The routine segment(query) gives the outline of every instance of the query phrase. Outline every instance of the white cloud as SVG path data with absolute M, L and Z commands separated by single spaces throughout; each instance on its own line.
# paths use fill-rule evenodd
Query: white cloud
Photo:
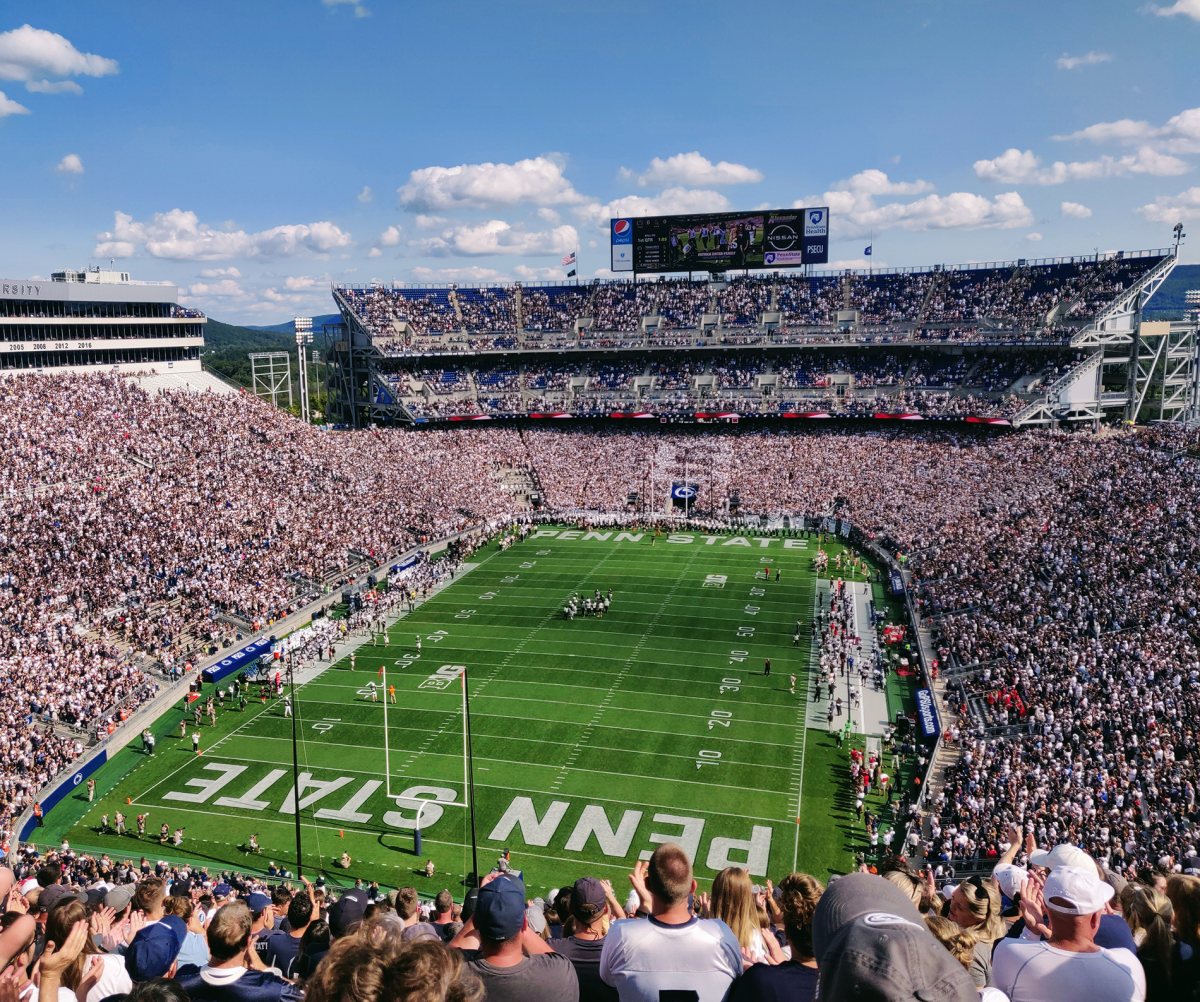
M 55 93 L 71 90 L 78 94 L 81 90 L 77 85 L 65 86 L 37 77 L 54 76 L 63 77 L 84 75 L 94 77 L 116 74 L 119 70 L 118 62 L 90 53 L 81 53 L 63 36 L 25 24 L 21 27 L 0 34 L 0 79 L 25 82 L 30 92 Z
M 536 205 L 577 204 L 587 200 L 563 177 L 563 164 L 557 160 L 539 156 L 511 164 L 495 163 L 465 164 L 450 168 L 434 166 L 412 171 L 408 182 L 398 189 L 401 206 L 411 211 L 419 212 L 467 208 L 488 209 L 526 203 Z
M 368 258 L 375 258 L 382 257 L 383 253 L 381 249 L 377 247 L 372 247 L 368 254 Z
M 530 232 L 501 220 L 490 220 L 485 222 L 447 227 L 439 236 L 408 241 L 410 246 L 435 256 L 467 256 L 500 255 L 533 256 L 565 253 L 577 246 L 577 232 L 573 226 L 564 225 L 548 231 Z
M 0 90 L 0 119 L 15 114 L 30 114 L 29 109 L 8 97 Z
M 1071 180 L 1086 180 L 1107 177 L 1121 177 L 1133 174 L 1147 174 L 1157 176 L 1173 176 L 1186 172 L 1189 168 L 1185 162 L 1167 154 L 1161 153 L 1148 146 L 1141 146 L 1136 153 L 1119 157 L 1103 156 L 1095 160 L 1066 163 L 1058 160 L 1048 167 L 1041 167 L 1041 160 L 1030 150 L 1022 151 L 1012 147 L 996 158 L 979 160 L 974 163 L 974 170 L 981 180 L 1010 184 L 1056 185 Z
M 516 277 L 522 281 L 562 281 L 565 269 L 558 267 L 534 268 L 522 264 L 516 266 L 513 270 Z
M 944 196 L 930 194 L 911 202 L 894 202 L 880 206 L 876 201 L 878 197 L 928 191 L 931 186 L 926 181 L 892 182 L 882 171 L 868 170 L 836 184 L 820 198 L 807 198 L 793 203 L 794 208 L 817 204 L 828 204 L 837 236 L 858 236 L 893 228 L 915 231 L 954 229 L 1014 228 L 1029 225 L 1034 219 L 1018 192 L 997 195 L 993 199 L 967 192 L 957 192 Z
M 561 217 L 559 213 L 553 209 L 543 206 L 537 210 L 537 216 L 546 222 L 552 225 L 558 225 L 561 221 Z
M 65 173 L 80 174 L 84 173 L 84 169 L 81 159 L 78 154 L 71 153 L 64 156 L 55 169 L 57 173 Z
M 1042 234 L 1038 232 L 1032 232 L 1027 234 L 1025 239 L 1032 242 L 1040 242 L 1043 238 Z
M 364 186 L 361 192 L 356 196 L 357 200 L 364 204 L 372 201 L 373 197 L 372 189 L 368 186 Z
M 261 294 L 263 298 L 273 303 L 286 303 L 290 298 L 280 294 L 273 288 L 266 288 Z
M 400 240 L 401 228 L 393 225 L 382 232 L 378 241 L 382 246 L 395 246 L 399 244 Z
M 307 276 L 298 276 L 296 277 L 287 277 L 285 280 L 285 287 L 290 290 L 295 291 L 309 290 L 318 284 L 319 279 Z
M 211 269 L 205 269 L 200 272 L 201 277 L 210 278 L 218 278 L 222 277 L 239 278 L 243 276 L 237 267 L 232 266 L 227 268 Z
M 729 208 L 730 202 L 723 194 L 710 190 L 672 187 L 655 196 L 626 196 L 603 205 L 595 201 L 578 207 L 574 210 L 581 216 L 606 229 L 610 218 L 721 211 Z
M 500 281 L 508 277 L 497 270 L 473 266 L 460 268 L 434 269 L 426 267 L 416 267 L 412 269 L 412 276 L 419 281 L 460 282 L 477 282 Z
M 1092 210 L 1083 204 L 1067 201 L 1061 202 L 1061 212 L 1063 216 L 1084 219 L 1092 216 Z
M 25 86 L 27 91 L 37 93 L 55 94 L 62 93 L 72 93 L 78 95 L 83 94 L 83 89 L 76 83 L 70 80 L 58 81 L 43 80 L 39 81 L 26 81 Z
M 1085 140 L 1096 143 L 1117 142 L 1127 145 L 1142 144 L 1170 153 L 1191 153 L 1200 152 L 1200 107 L 1185 110 L 1167 120 L 1162 126 L 1156 127 L 1143 120 L 1123 119 L 1111 122 L 1101 122 L 1069 134 L 1052 136 L 1058 141 Z
M 833 184 L 833 191 L 850 192 L 871 196 L 880 195 L 895 195 L 918 194 L 933 190 L 933 185 L 923 180 L 912 182 L 891 182 L 887 174 L 876 169 L 868 169 L 848 179 Z
M 329 7 L 334 8 L 344 5 L 352 6 L 354 14 L 358 18 L 363 18 L 371 16 L 371 11 L 356 0 L 323 0 L 324 4 Z
M 1112 61 L 1111 55 L 1103 52 L 1090 51 L 1084 56 L 1071 56 L 1065 53 L 1055 62 L 1059 68 L 1070 70 L 1083 66 L 1088 66 Z
M 254 233 L 237 230 L 215 230 L 200 222 L 194 212 L 175 209 L 165 213 L 156 213 L 149 222 L 136 222 L 127 214 L 116 212 L 114 231 L 98 234 L 99 243 L 93 252 L 100 257 L 130 257 L 141 244 L 152 257 L 182 260 L 220 260 L 234 258 L 259 258 L 292 257 L 308 253 L 321 254 L 347 246 L 353 241 L 351 235 L 328 221 L 305 224 L 289 224 Z
M 233 279 L 225 279 L 215 284 L 203 283 L 197 283 L 190 286 L 188 290 L 191 295 L 196 296 L 229 297 L 246 295 L 243 289 Z
M 418 214 L 415 217 L 415 223 L 420 228 L 432 228 L 446 224 L 449 218 L 434 215 Z
M 1148 8 L 1159 16 L 1169 17 L 1182 14 L 1200 22 L 1200 0 L 1178 0 L 1171 7 L 1158 7 L 1152 4 Z
M 1151 204 L 1143 206 L 1136 210 L 1149 221 L 1173 224 L 1181 221 L 1200 218 L 1200 187 L 1193 187 L 1175 196 L 1160 196 Z
M 761 182 L 764 176 L 759 170 L 735 163 L 724 161 L 714 164 L 697 151 L 673 155 L 665 160 L 653 158 L 649 168 L 639 176 L 626 168 L 621 169 L 621 177 L 635 178 L 639 187 L 667 185 L 702 186 L 719 186 Z

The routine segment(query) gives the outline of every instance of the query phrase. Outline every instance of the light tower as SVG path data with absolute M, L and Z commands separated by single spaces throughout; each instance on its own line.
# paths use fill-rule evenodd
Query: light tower
M 308 377 L 306 353 L 305 347 L 313 341 L 311 317 L 295 317 L 293 323 L 298 353 L 299 373 L 298 377 L 301 417 L 305 424 L 311 423 L 308 385 Z

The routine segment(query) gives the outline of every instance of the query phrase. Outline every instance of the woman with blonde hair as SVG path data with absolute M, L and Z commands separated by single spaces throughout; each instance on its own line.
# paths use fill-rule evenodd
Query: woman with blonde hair
M 793 873 L 784 878 L 779 885 L 778 907 L 785 935 L 791 950 L 791 958 L 777 965 L 755 964 L 735 981 L 729 993 L 727 1002 L 758 1002 L 763 999 L 788 999 L 792 1002 L 811 1002 L 815 998 L 817 983 L 817 965 L 812 939 L 812 930 L 814 914 L 825 889 L 819 881 L 807 874 Z
M 784 959 L 778 943 L 772 934 L 763 935 L 762 925 L 748 872 L 738 867 L 727 867 L 718 874 L 712 884 L 711 909 L 712 917 L 724 921 L 734 933 L 742 949 L 743 957 L 748 964 L 764 963 L 777 965 Z
M 973 876 L 957 886 L 951 897 L 946 916 L 965 930 L 975 941 L 974 958 L 970 967 L 971 974 L 977 988 L 982 988 L 991 985 L 992 953 L 994 944 L 1006 936 L 1007 928 L 1001 914 L 1001 901 L 999 891 L 993 881 Z
M 1137 955 L 1146 974 L 1146 1002 L 1172 1002 L 1176 999 L 1190 999 L 1196 975 L 1193 949 L 1177 940 L 1171 930 L 1174 914 L 1172 902 L 1165 894 L 1151 887 L 1130 884 L 1134 889 L 1128 896 L 1122 895 L 1123 910 L 1137 946 Z

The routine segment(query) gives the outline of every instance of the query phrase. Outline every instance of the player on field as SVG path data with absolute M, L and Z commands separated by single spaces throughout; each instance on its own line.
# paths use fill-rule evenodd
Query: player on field
M 126 833 L 125 817 L 121 812 L 117 811 L 114 815 L 116 829 L 116 834 L 119 835 Z
M 394 684 L 389 685 L 389 701 L 394 704 L 396 703 L 395 689 Z
M 200 732 L 197 730 L 192 733 L 192 743 L 194 752 L 198 755 L 201 754 L 200 747 Z
M 795 695 L 795 688 L 797 679 L 795 674 L 790 674 L 790 691 L 792 695 Z
M 766 658 L 765 661 L 763 676 L 770 676 L 770 671 L 771 665 L 770 658 Z

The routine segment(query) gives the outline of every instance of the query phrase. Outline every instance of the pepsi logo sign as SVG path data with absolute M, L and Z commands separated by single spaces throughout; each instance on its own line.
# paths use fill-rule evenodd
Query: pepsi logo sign
M 613 221 L 613 231 L 614 235 L 622 235 L 628 232 L 631 227 L 630 221 L 625 219 L 622 219 Z

